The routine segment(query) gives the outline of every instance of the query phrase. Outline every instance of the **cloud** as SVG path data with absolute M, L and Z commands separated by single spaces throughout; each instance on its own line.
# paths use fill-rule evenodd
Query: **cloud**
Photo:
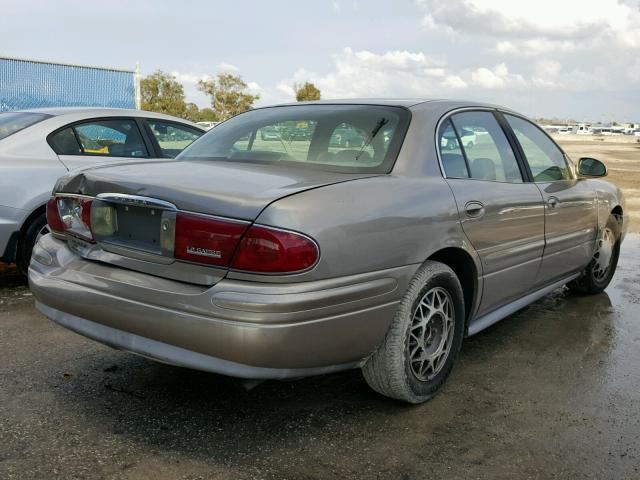
M 232 64 L 231 64 L 223 62 L 219 64 L 218 63 L 217 68 L 218 70 L 223 73 L 235 73 L 239 71 L 238 67 Z
M 356 97 L 425 95 L 434 92 L 437 79 L 442 79 L 447 75 L 447 71 L 440 61 L 421 52 L 414 52 L 399 50 L 377 53 L 366 50 L 355 51 L 347 46 L 339 53 L 332 56 L 333 66 L 328 73 L 320 74 L 300 68 L 289 78 L 282 80 L 276 87 L 279 92 L 288 96 L 293 96 L 292 84 L 311 81 L 319 87 L 324 98 L 352 98 Z
M 526 82 L 522 75 L 510 73 L 505 63 L 501 63 L 492 69 L 481 67 L 471 73 L 471 83 L 474 85 L 482 88 L 493 89 L 509 87 L 519 87 L 526 86 Z
M 442 83 L 445 88 L 449 88 L 455 90 L 464 89 L 468 87 L 468 83 L 461 78 L 460 76 L 456 75 L 448 75 Z
M 558 49 L 564 52 L 571 52 L 582 48 L 587 49 L 596 41 L 630 47 L 640 47 L 640 2 L 636 0 L 601 0 L 590 2 L 579 0 L 537 0 L 533 2 L 516 2 L 509 0 L 449 0 L 445 2 L 438 0 L 417 0 L 417 4 L 424 10 L 423 26 L 430 30 L 438 30 L 464 37 L 477 36 L 494 39 L 497 43 L 496 50 L 501 53 L 541 54 Z

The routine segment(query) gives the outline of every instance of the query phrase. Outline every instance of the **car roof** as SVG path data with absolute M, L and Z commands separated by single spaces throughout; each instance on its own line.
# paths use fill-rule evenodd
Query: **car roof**
M 14 112 L 36 113 L 48 115 L 54 117 L 73 116 L 75 120 L 85 117 L 109 117 L 128 116 L 163 119 L 186 124 L 202 130 L 202 127 L 190 121 L 164 114 L 148 111 L 133 109 L 107 108 L 98 107 L 57 107 L 53 108 L 43 108 L 18 110 Z
M 267 108 L 284 106 L 305 105 L 376 105 L 402 107 L 413 109 L 417 108 L 424 109 L 433 109 L 442 110 L 471 107 L 498 109 L 506 111 L 511 111 L 511 109 L 488 103 L 459 99 L 433 98 L 402 98 L 398 99 L 390 98 L 355 98 L 353 99 L 337 99 L 302 102 L 293 102 L 266 106 L 258 108 Z

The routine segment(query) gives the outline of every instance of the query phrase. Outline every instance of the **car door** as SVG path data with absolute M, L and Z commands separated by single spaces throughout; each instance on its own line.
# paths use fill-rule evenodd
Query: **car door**
M 73 123 L 57 130 L 48 136 L 47 140 L 65 166 L 70 169 L 83 168 L 105 163 L 144 159 L 154 156 L 153 147 L 148 137 L 144 136 L 139 124 L 134 118 L 128 117 L 108 118 L 95 118 Z
M 175 122 L 150 118 L 144 119 L 152 136 L 157 144 L 157 148 L 162 158 L 174 158 L 189 145 L 205 133 L 204 131 L 185 125 Z
M 597 210 L 596 191 L 585 181 L 579 180 L 564 153 L 539 127 L 527 120 L 510 114 L 503 114 L 514 133 L 533 181 L 543 196 L 545 208 L 545 247 L 542 264 L 537 280 L 540 285 L 559 280 L 573 272 L 583 269 L 591 259 L 597 233 Z
M 482 265 L 483 287 L 479 315 L 489 312 L 527 293 L 532 287 L 540 266 L 544 247 L 544 210 L 541 193 L 534 184 L 526 183 L 522 166 L 518 161 L 503 129 L 491 111 L 465 111 L 453 115 L 442 124 L 439 130 L 438 145 L 440 149 L 443 172 L 456 200 L 463 230 L 481 259 Z M 468 140 L 473 133 L 473 141 Z

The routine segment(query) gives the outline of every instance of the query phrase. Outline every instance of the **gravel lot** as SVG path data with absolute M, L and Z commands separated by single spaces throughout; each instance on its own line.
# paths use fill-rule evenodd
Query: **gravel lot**
M 627 236 L 616 277 L 605 293 L 592 297 L 579 297 L 560 290 L 465 342 L 459 361 L 442 393 L 426 405 L 408 406 L 380 397 L 368 389 L 358 370 L 292 382 L 266 382 L 247 392 L 237 380 L 159 364 L 96 344 L 52 324 L 35 311 L 29 291 L 11 269 L 0 270 L 0 479 L 106 478 L 111 479 L 380 478 L 384 479 L 463 478 L 597 478 L 638 479 L 640 470 L 640 234 Z M 612 150 L 611 179 L 627 181 L 640 170 L 623 171 L 640 154 L 601 144 L 597 148 Z M 573 157 L 591 146 L 571 145 Z M 602 152 L 592 155 L 607 160 Z

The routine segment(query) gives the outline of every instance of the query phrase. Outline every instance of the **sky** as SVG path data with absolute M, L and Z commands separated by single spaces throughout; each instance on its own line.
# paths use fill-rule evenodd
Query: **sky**
M 187 99 L 205 107 L 209 100 L 196 89 L 197 81 L 225 71 L 243 76 L 251 91 L 261 95 L 258 106 L 294 100 L 292 86 L 308 80 L 320 87 L 323 98 L 384 97 L 453 98 L 499 103 L 531 116 L 583 119 L 593 121 L 640 121 L 640 0 L 410 0 L 252 0 L 108 0 L 0 0 L 0 55 L 133 69 L 138 61 L 143 76 L 159 69 L 174 74 L 184 85 Z

